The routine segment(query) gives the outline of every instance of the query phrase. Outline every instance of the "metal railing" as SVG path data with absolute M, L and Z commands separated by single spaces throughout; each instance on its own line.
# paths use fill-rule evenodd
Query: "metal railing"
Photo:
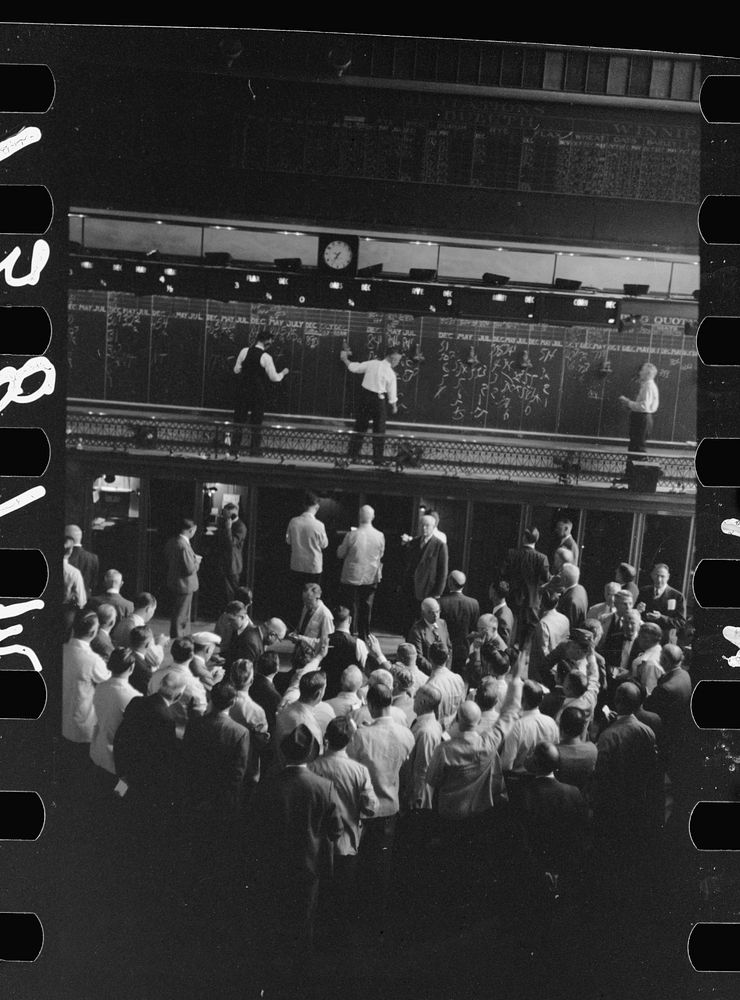
M 625 483 L 625 451 L 558 442 L 534 441 L 417 433 L 387 433 L 384 444 L 384 463 L 389 470 L 499 481 L 602 487 Z M 117 454 L 199 458 L 204 460 L 246 462 L 258 460 L 250 455 L 250 432 L 247 428 L 237 458 L 230 453 L 236 425 L 229 421 L 201 417 L 179 418 L 69 409 L 67 419 L 67 448 L 71 450 Z M 352 430 L 344 427 L 280 423 L 263 425 L 259 462 L 347 467 Z M 661 469 L 656 491 L 675 494 L 696 492 L 693 453 L 650 453 L 649 460 Z M 361 452 L 353 465 L 373 468 L 371 435 L 366 435 Z

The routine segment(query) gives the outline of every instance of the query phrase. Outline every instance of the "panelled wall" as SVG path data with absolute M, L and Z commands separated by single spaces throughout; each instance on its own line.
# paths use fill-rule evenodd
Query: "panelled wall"
M 468 592 L 486 605 L 489 584 L 511 548 L 518 544 L 525 525 L 537 525 L 541 533 L 539 548 L 550 556 L 555 546 L 552 530 L 556 517 L 565 512 L 574 523 L 573 532 L 581 548 L 582 579 L 592 603 L 598 602 L 619 561 L 629 561 L 641 569 L 639 583 L 649 582 L 647 574 L 656 560 L 668 563 L 674 585 L 689 590 L 690 551 L 693 543 L 693 510 L 683 501 L 631 511 L 623 493 L 607 498 L 560 501 L 552 492 L 538 500 L 532 494 L 525 503 L 514 494 L 471 497 L 461 484 L 455 490 L 418 492 L 408 482 L 406 493 L 386 491 L 376 484 L 363 493 L 353 481 L 345 487 L 309 480 L 299 485 L 295 474 L 286 485 L 269 476 L 235 470 L 230 483 L 195 478 L 184 468 L 177 472 L 153 468 L 131 480 L 120 459 L 111 458 L 105 465 L 109 484 L 102 479 L 103 463 L 78 455 L 70 460 L 67 505 L 69 519 L 86 526 L 86 541 L 100 556 L 101 568 L 114 566 L 124 574 L 124 591 L 129 597 L 142 588 L 154 592 L 167 608 L 162 549 L 181 516 L 194 516 L 200 525 L 194 546 L 203 556 L 198 614 L 203 620 L 215 619 L 221 608 L 213 554 L 215 515 L 229 494 L 238 497 L 248 532 L 244 579 L 254 587 L 256 617 L 294 612 L 284 604 L 289 552 L 283 537 L 289 519 L 300 512 L 303 489 L 312 487 L 321 497 L 320 519 L 325 523 L 330 544 L 325 554 L 324 585 L 329 602 L 336 598 L 341 567 L 335 552 L 345 532 L 356 523 L 359 505 L 370 502 L 376 512 L 375 524 L 386 535 L 385 575 L 377 596 L 377 628 L 401 631 L 409 624 L 397 619 L 398 593 L 405 557 L 401 535 L 415 531 L 420 504 L 438 510 L 448 539 L 451 568 L 460 568 L 468 575 Z

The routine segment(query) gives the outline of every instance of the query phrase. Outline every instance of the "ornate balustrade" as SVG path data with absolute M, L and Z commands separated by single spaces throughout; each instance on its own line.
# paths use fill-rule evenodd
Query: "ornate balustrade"
M 429 474 L 490 480 L 606 488 L 624 479 L 626 454 L 614 446 L 600 447 L 541 440 L 429 434 L 419 433 L 387 433 L 385 440 L 385 455 L 389 470 L 397 473 L 418 471 Z M 234 425 L 228 421 L 198 416 L 189 417 L 149 416 L 111 411 L 92 411 L 78 407 L 70 408 L 67 419 L 67 443 L 68 449 L 117 454 L 189 457 L 222 461 L 231 459 L 230 446 Z M 340 426 L 276 423 L 263 425 L 260 459 L 251 459 L 248 454 L 249 432 L 245 431 L 242 453 L 236 461 L 245 462 L 346 466 L 351 430 Z M 661 469 L 656 492 L 695 493 L 693 452 L 651 452 L 648 459 Z M 368 434 L 356 465 L 372 468 L 371 442 Z

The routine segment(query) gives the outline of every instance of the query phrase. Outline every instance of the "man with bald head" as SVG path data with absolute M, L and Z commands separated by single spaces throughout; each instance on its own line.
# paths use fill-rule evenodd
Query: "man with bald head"
M 382 576 L 382 560 L 385 549 L 385 536 L 373 526 L 375 511 L 370 505 L 363 505 L 359 512 L 358 526 L 349 530 L 337 550 L 337 557 L 343 560 L 340 582 L 340 601 L 351 609 L 358 636 L 366 642 L 370 630 L 372 609 L 376 590 Z
M 449 575 L 447 583 L 448 592 L 439 599 L 441 618 L 447 623 L 452 649 L 452 659 L 451 668 L 456 673 L 463 675 L 469 649 L 469 637 L 480 614 L 480 610 L 478 601 L 462 592 L 467 580 L 465 574 L 459 570 L 453 570 Z
M 568 618 L 572 629 L 582 627 L 586 619 L 588 610 L 588 598 L 585 588 L 579 583 L 580 571 L 574 563 L 565 563 L 560 571 L 560 576 L 563 587 L 558 604 L 557 609 Z
M 99 560 L 96 554 L 85 549 L 82 545 L 83 534 L 81 528 L 75 524 L 65 526 L 65 537 L 72 539 L 73 547 L 68 559 L 69 564 L 79 570 L 82 576 L 87 594 L 92 594 L 97 590 L 99 570 Z
M 103 581 L 106 589 L 104 593 L 90 597 L 87 606 L 95 610 L 103 603 L 113 605 L 116 610 L 118 621 L 133 614 L 134 610 L 133 602 L 123 597 L 120 592 L 123 584 L 122 574 L 117 570 L 112 568 L 106 571 Z
M 491 811 L 499 807 L 504 791 L 504 778 L 498 750 L 518 713 L 521 701 L 521 682 L 519 677 L 512 679 L 498 720 L 490 730 L 483 732 L 478 729 L 481 719 L 481 710 L 475 702 L 463 701 L 456 710 L 457 735 L 439 744 L 433 754 L 427 770 L 426 781 L 435 790 L 437 806 L 440 817 L 449 821 L 477 819 L 485 828 L 490 820 Z
M 430 674 L 432 670 L 432 664 L 429 656 L 429 652 L 433 644 L 440 643 L 447 649 L 448 657 L 452 655 L 452 646 L 446 622 L 441 619 L 439 602 L 434 598 L 430 597 L 424 599 L 421 604 L 421 618 L 417 620 L 411 628 L 408 635 L 408 642 L 414 646 L 417 652 L 417 665 L 425 674 Z
M 412 539 L 408 546 L 407 564 L 403 584 L 403 588 L 409 602 L 409 609 L 418 607 L 418 603 L 429 597 L 437 599 L 442 595 L 448 578 L 448 552 L 447 545 L 434 535 L 436 524 L 435 518 L 428 513 L 420 518 L 420 535 Z

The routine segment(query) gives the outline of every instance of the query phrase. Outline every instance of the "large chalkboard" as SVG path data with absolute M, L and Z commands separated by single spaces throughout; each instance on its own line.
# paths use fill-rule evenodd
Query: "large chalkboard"
M 635 395 L 637 369 L 647 360 L 657 365 L 661 404 L 655 422 L 653 440 L 686 441 L 695 439 L 696 365 L 694 339 L 683 334 L 689 306 L 654 302 L 646 315 L 642 303 L 623 303 L 624 329 L 478 320 L 458 318 L 209 301 L 76 290 L 70 292 L 69 396 L 76 398 L 232 410 L 239 382 L 232 372 L 237 353 L 268 326 L 276 336 L 272 352 L 278 368 L 289 367 L 290 375 L 272 390 L 268 411 L 331 418 L 353 415 L 361 377 L 347 373 L 338 355 L 346 342 L 356 362 L 381 355 L 388 344 L 400 344 L 405 352 L 399 368 L 399 421 L 424 425 L 610 437 L 626 436 L 626 417 L 618 402 L 618 395 Z

